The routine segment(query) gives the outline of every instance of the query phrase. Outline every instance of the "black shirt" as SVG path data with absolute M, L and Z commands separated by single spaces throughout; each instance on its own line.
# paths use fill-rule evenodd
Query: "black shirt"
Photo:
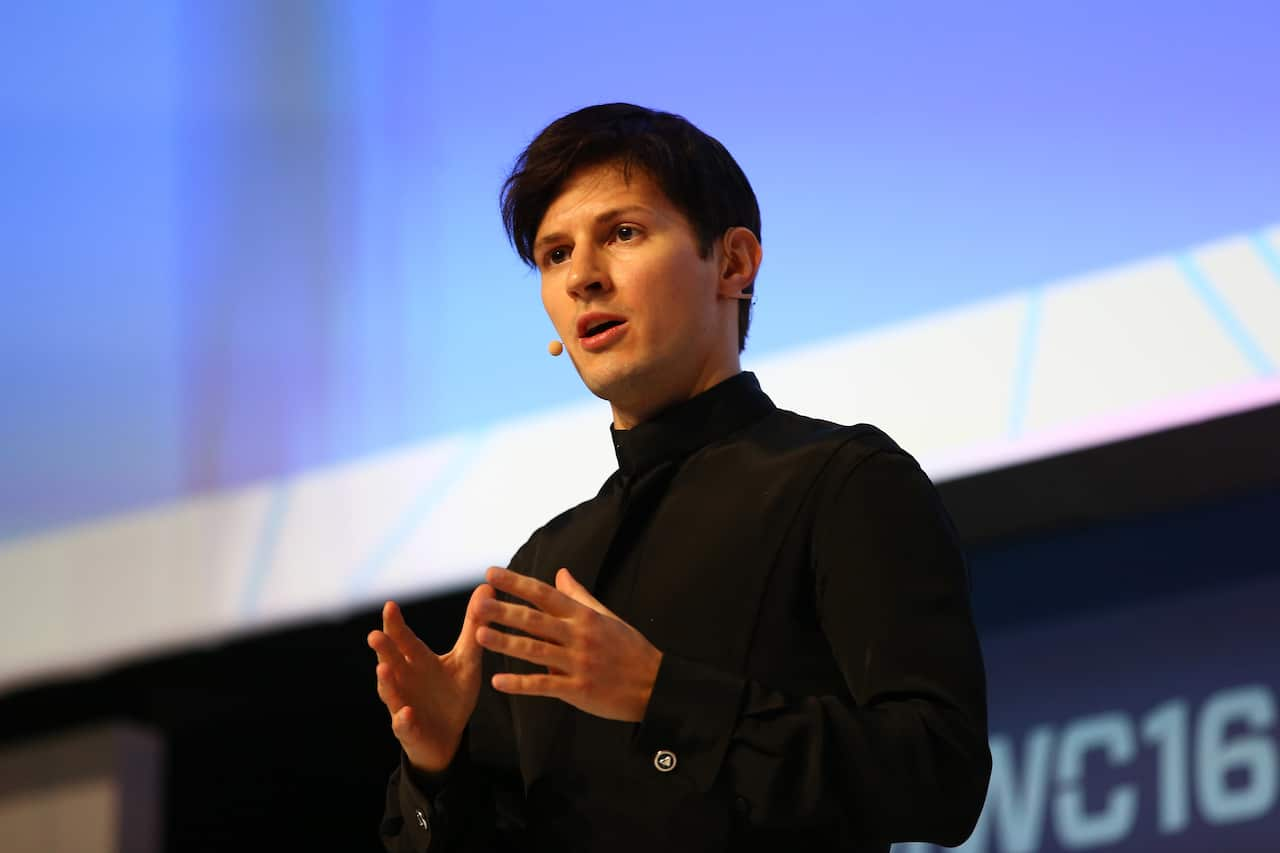
M 486 671 L 478 706 L 454 763 L 443 777 L 423 778 L 402 761 L 391 777 L 381 835 L 388 849 L 722 850 L 775 849 L 885 850 L 893 841 L 920 840 L 956 846 L 971 832 L 982 806 L 989 776 L 984 669 L 969 606 L 967 569 L 953 527 L 932 485 L 913 459 L 872 425 L 842 426 L 777 409 L 745 371 L 627 431 L 611 431 L 619 467 L 594 498 L 558 516 L 531 536 L 508 567 L 553 584 L 555 572 L 564 565 L 611 610 L 646 636 L 665 655 L 642 723 L 605 721 L 552 698 L 506 696 L 488 686 L 493 671 L 534 671 L 534 666 L 485 652 Z

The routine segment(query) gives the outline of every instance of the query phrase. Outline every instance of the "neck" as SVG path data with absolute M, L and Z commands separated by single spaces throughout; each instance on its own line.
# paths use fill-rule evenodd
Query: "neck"
M 665 393 L 649 396 L 642 400 L 610 401 L 614 428 L 620 430 L 630 429 L 655 417 L 668 408 L 691 399 L 727 379 L 742 372 L 736 351 L 731 362 L 700 372 L 693 383 L 681 383 L 677 389 L 664 389 Z

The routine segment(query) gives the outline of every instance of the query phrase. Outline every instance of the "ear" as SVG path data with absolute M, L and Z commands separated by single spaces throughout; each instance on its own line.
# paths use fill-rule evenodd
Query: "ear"
M 756 276 L 762 260 L 762 247 L 751 230 L 743 226 L 736 226 L 727 230 L 721 240 L 721 257 L 720 276 L 717 287 L 718 295 L 723 298 L 751 300 Z

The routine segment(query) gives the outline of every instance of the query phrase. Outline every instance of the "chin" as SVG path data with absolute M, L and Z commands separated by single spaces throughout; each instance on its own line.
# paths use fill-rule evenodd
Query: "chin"
M 653 384 L 651 379 L 654 372 L 651 365 L 631 364 L 602 364 L 589 371 L 580 371 L 580 376 L 586 386 L 595 396 L 612 403 L 629 403 L 638 396 L 643 397 L 645 390 L 652 390 Z

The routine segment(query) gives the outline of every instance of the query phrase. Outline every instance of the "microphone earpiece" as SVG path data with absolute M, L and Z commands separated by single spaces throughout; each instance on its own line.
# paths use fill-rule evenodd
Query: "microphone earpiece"
M 552 340 L 548 346 L 548 351 L 551 356 L 560 356 L 563 351 L 563 345 L 561 341 L 557 340 Z

